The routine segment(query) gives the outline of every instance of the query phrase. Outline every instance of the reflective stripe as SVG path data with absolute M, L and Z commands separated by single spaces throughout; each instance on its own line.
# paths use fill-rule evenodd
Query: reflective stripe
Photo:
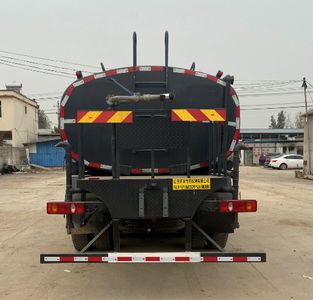
M 60 129 L 64 129 L 64 124 L 72 124 L 76 123 L 76 119 L 68 119 L 60 118 Z
M 216 110 L 210 109 L 201 109 L 201 111 L 206 117 L 207 115 L 208 120 L 211 121 L 217 122 L 222 121 L 224 121 L 224 119 Z
M 100 168 L 108 170 L 112 170 L 112 166 L 107 165 L 103 164 L 100 164 Z
M 180 68 L 173 68 L 173 73 L 184 73 L 185 70 Z
M 84 80 L 82 79 L 78 81 L 74 83 L 73 82 L 74 87 L 77 87 L 84 84 Z
M 95 79 L 97 79 L 101 78 L 106 77 L 106 73 L 104 72 L 102 73 L 96 74 L 94 75 Z
M 207 74 L 205 73 L 200 72 L 196 72 L 195 75 L 195 76 L 200 77 L 207 78 Z
M 129 73 L 128 72 L 128 68 L 124 68 L 122 69 L 118 69 L 116 70 L 117 74 Z
M 236 140 L 233 140 L 230 146 L 229 150 L 232 151 L 233 151 L 234 148 L 236 144 Z
M 239 100 L 237 96 L 235 95 L 232 96 L 232 97 L 234 101 L 236 106 L 239 106 Z
M 236 120 L 236 129 L 240 129 L 240 118 L 237 117 Z
M 247 261 L 250 262 L 261 262 L 261 257 L 247 257 Z
M 74 257 L 74 262 L 88 262 L 88 257 L 84 257 L 78 256 L 79 257 Z
M 174 109 L 171 111 L 179 117 L 177 118 L 183 121 L 196 121 L 196 119 L 187 111 L 189 110 L 183 109 Z
M 61 105 L 64 106 L 65 106 L 69 98 L 68 94 L 67 96 L 66 94 L 61 101 Z
M 60 257 L 46 257 L 45 256 L 44 261 L 49 262 L 59 262 L 60 261 Z
M 251 262 L 259 262 L 266 261 L 266 257 L 265 253 L 247 254 L 250 256 L 243 255 L 243 253 L 224 253 L 223 257 L 221 253 L 215 253 L 209 252 L 205 253 L 195 252 L 163 252 L 133 253 L 111 252 L 110 253 L 94 255 L 95 254 L 73 255 L 60 255 L 50 256 L 41 255 L 41 263 L 93 263 L 91 262 L 100 263 L 98 262 L 107 263 L 194 263 L 217 262 L 232 262 L 236 263 Z
M 85 122 L 89 123 L 93 123 L 95 119 L 96 120 L 99 117 L 102 112 L 103 111 L 90 111 L 86 112 L 82 118 L 78 119 L 78 123 L 85 123 Z
M 133 112 L 129 111 L 118 111 L 120 112 L 116 112 L 107 122 L 108 123 L 123 123 L 123 121 Z
M 226 86 L 226 82 L 220 79 L 217 79 L 217 83 L 223 86 Z
M 144 67 L 139 67 L 139 71 L 151 71 L 151 67 L 147 67 L 143 66 Z
M 218 257 L 217 260 L 219 262 L 233 262 L 233 257 L 228 257 L 224 256 L 226 257 Z

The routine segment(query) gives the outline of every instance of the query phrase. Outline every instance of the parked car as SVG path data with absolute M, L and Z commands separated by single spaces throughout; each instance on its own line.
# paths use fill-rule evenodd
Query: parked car
M 273 158 L 278 157 L 284 154 L 278 153 L 269 153 L 267 154 L 266 154 L 265 158 L 264 167 L 269 167 L 270 160 Z
M 269 166 L 273 168 L 277 168 L 282 170 L 289 169 L 303 168 L 303 157 L 302 155 L 292 154 L 286 154 L 276 157 L 272 157 L 270 160 Z

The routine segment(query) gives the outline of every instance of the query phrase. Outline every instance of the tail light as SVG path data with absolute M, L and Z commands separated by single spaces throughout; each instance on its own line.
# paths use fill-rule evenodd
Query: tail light
M 48 202 L 47 205 L 47 213 L 50 214 L 61 214 L 66 215 L 73 214 L 80 215 L 84 214 L 85 210 L 84 209 L 84 203 L 82 202 Z
M 276 160 L 271 160 L 272 163 L 273 161 L 273 163 L 278 161 Z
M 221 200 L 219 204 L 219 211 L 222 213 L 227 213 L 246 212 L 256 212 L 257 210 L 257 201 L 255 200 Z

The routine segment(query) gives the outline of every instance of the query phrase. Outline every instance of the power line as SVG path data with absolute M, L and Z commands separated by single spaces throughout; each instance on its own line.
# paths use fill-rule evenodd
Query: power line
M 0 50 L 1 53 L 4 53 L 13 55 L 26 57 L 33 58 L 41 60 L 51 61 L 54 62 L 63 63 L 71 65 L 75 65 L 80 66 L 92 68 L 98 69 L 100 68 L 92 65 L 85 64 L 81 64 L 73 62 L 71 62 L 63 60 L 48 58 L 47 58 L 36 56 L 25 54 L 15 52 L 11 52 L 2 50 Z
M 46 72 L 41 70 L 29 69 L 31 68 L 15 65 L 10 64 L 12 63 L 8 63 L 2 62 L 0 60 L 0 64 L 5 65 L 7 66 L 16 68 L 25 70 L 39 73 L 50 75 L 62 77 L 71 78 L 73 79 L 73 76 L 62 75 L 62 74 Z
M 43 92 L 35 93 L 31 93 L 28 95 L 35 96 L 41 96 L 50 95 L 61 94 L 64 92 L 62 91 L 56 91 L 54 92 L 45 92 L 41 93 Z
M 265 93 L 267 92 L 261 93 L 252 93 L 242 94 L 238 93 L 239 97 L 245 97 L 249 96 L 253 97 L 256 96 L 256 97 L 260 96 L 264 96 L 281 95 L 297 94 L 301 94 L 304 92 L 302 91 L 282 91 L 280 92 L 271 92 Z
M 241 104 L 240 107 L 245 107 L 249 106 L 258 107 L 263 106 L 282 105 L 297 104 L 301 104 L 304 102 L 302 101 L 300 102 L 292 102 L 276 103 L 270 103 L 254 104 Z
M 49 64 L 41 63 L 33 61 L 23 59 L 15 58 L 13 57 L 0 55 L 0 57 L 5 58 L 11 60 L 13 60 L 17 61 L 24 62 L 31 64 L 43 66 L 46 66 L 55 68 L 60 69 L 67 70 L 75 72 L 78 70 L 76 69 L 70 68 L 59 66 Z M 89 71 L 84 70 L 80 70 L 87 73 L 94 73 Z
M 24 66 L 36 69 L 43 70 L 49 72 L 55 73 L 68 75 L 72 75 L 71 73 L 60 71 L 55 70 L 46 68 L 44 68 L 36 66 L 30 66 L 32 65 L 22 63 L 14 62 L 8 60 L 0 59 L 1 62 L 3 62 L 15 65 Z
M 302 108 L 306 107 L 304 105 L 300 106 L 299 105 L 297 106 L 290 106 L 286 107 L 288 106 L 274 107 L 263 107 L 259 108 L 261 107 L 249 108 L 244 108 L 240 109 L 241 111 L 256 110 L 266 110 L 283 109 L 289 109 L 298 108 Z

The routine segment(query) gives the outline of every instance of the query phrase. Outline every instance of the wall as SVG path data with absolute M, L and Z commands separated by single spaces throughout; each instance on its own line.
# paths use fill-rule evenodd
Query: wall
M 27 164 L 27 161 L 26 152 L 24 148 L 16 148 L 8 145 L 6 146 L 0 146 L 0 168 L 2 168 L 4 164 L 11 165 L 23 165 Z
M 29 151 L 30 163 L 31 163 L 47 167 L 62 167 L 64 164 L 64 156 L 65 154 L 63 148 L 56 148 L 55 145 L 60 141 L 58 140 L 56 141 L 50 141 L 33 144 L 29 145 Z
M 304 134 L 304 173 L 305 175 L 309 175 L 313 174 L 313 114 L 312 114 L 308 116 L 308 122 L 305 127 Z M 309 164 L 309 151 L 310 149 L 311 156 L 310 167 Z M 309 131 L 310 135 L 309 137 L 308 133 Z M 310 140 L 310 144 L 309 146 L 309 142 Z

